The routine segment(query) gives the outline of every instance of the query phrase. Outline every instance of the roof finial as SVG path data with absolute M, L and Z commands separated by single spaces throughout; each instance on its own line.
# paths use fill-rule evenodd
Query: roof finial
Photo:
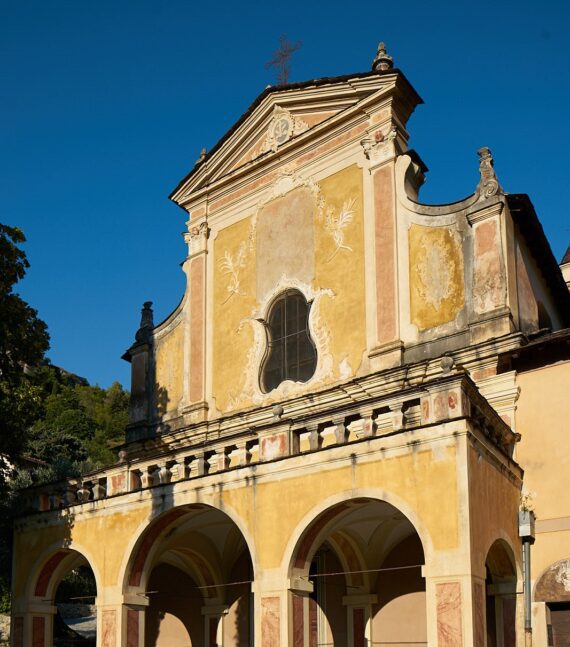
M 207 153 L 206 148 L 202 148 L 200 153 L 200 157 L 196 160 L 195 165 L 201 164 L 205 159 Z
M 153 318 L 152 301 L 148 301 L 143 304 L 141 312 L 141 317 L 140 326 L 135 336 L 136 342 L 148 342 L 151 337 L 153 326 L 154 328 Z
M 487 147 L 483 147 L 477 150 L 477 153 L 480 159 L 479 165 L 480 175 L 480 180 L 477 189 L 481 199 L 486 199 L 503 192 L 502 188 L 499 183 L 495 172 L 493 158 L 490 149 Z
M 386 50 L 385 42 L 380 42 L 378 46 L 377 52 L 376 56 L 373 61 L 372 68 L 373 71 L 385 71 L 393 68 L 393 57 L 388 54 Z

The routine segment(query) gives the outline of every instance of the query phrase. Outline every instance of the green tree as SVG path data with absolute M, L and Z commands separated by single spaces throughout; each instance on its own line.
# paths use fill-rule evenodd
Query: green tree
M 20 229 L 0 224 L 0 609 L 5 611 L 9 605 L 12 530 L 11 523 L 12 512 L 16 504 L 14 489 L 10 490 L 9 484 L 13 474 L 13 466 L 20 456 L 26 444 L 27 432 L 41 411 L 43 390 L 29 379 L 26 368 L 40 364 L 49 346 L 49 337 L 45 323 L 38 318 L 36 310 L 32 308 L 14 291 L 14 287 L 24 276 L 29 265 L 25 253 L 19 246 L 25 242 L 25 237 Z
M 25 442 L 27 429 L 36 418 L 41 399 L 41 390 L 30 381 L 26 374 L 26 367 L 41 364 L 49 347 L 49 337 L 46 324 L 37 316 L 37 311 L 30 307 L 14 290 L 15 284 L 23 278 L 29 265 L 25 253 L 19 246 L 25 242 L 25 237 L 20 229 L 0 224 L 0 495 L 4 497 L 11 464 L 21 455 Z

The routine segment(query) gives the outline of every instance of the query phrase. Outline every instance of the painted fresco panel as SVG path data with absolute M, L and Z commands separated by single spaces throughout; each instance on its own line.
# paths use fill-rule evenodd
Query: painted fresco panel
M 464 268 L 460 234 L 451 228 L 428 227 L 412 223 L 409 232 L 409 255 L 410 289 L 411 321 L 421 330 L 432 328 L 453 321 L 465 305 Z

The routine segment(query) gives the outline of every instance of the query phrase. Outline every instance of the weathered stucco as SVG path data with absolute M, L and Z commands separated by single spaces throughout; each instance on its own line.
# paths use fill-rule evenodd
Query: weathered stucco
M 409 230 L 409 257 L 411 320 L 421 331 L 453 321 L 465 304 L 464 266 L 460 235 L 455 229 L 444 227 L 430 227 L 412 224 Z
M 177 409 L 182 397 L 183 388 L 184 330 L 181 321 L 173 330 L 156 342 L 155 351 L 157 410 L 158 415 L 163 415 Z
M 258 320 L 265 317 L 272 298 L 288 286 L 300 289 L 310 301 L 315 293 L 322 295 L 314 309 L 312 333 L 329 360 L 330 369 L 316 376 L 319 386 L 350 377 L 358 371 L 366 345 L 364 280 L 362 171 L 355 164 L 321 181 L 298 187 L 264 204 L 248 217 L 217 232 L 214 243 L 213 397 L 218 411 L 223 412 L 269 401 L 272 394 L 265 396 L 259 391 L 259 374 L 266 334 Z M 315 386 L 310 381 L 295 387 L 298 393 Z

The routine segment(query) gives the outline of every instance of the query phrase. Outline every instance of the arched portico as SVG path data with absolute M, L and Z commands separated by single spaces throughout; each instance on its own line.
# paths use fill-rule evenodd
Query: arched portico
M 248 644 L 253 631 L 253 606 L 251 596 L 251 585 L 253 581 L 253 564 L 249 548 L 243 535 L 236 524 L 226 513 L 207 505 L 195 504 L 174 508 L 153 520 L 138 539 L 129 558 L 123 585 L 125 604 L 123 622 L 129 645 L 153 647 L 181 644 L 197 647 L 235 647 Z
M 29 644 L 35 647 L 52 647 L 62 635 L 66 635 L 68 639 L 73 637 L 73 632 L 69 630 L 59 613 L 57 603 L 63 601 L 57 599 L 58 588 L 66 576 L 80 569 L 85 570 L 94 582 L 95 590 L 100 591 L 100 579 L 93 561 L 87 558 L 84 551 L 73 545 L 64 548 L 59 543 L 44 551 L 31 570 L 31 576 L 28 581 L 24 598 L 24 604 L 20 604 L 13 616 L 12 631 L 12 643 L 14 647 L 22 647 Z M 80 603 L 96 604 L 96 596 L 90 591 L 88 596 L 77 595 L 71 600 L 64 600 Z
M 487 647 L 516 647 L 516 597 L 517 573 L 516 562 L 512 549 L 504 539 L 498 539 L 493 543 L 488 552 L 485 565 L 486 574 L 485 589 L 485 611 L 486 643 Z
M 357 647 L 375 642 L 426 643 L 426 597 L 422 569 L 425 562 L 423 546 L 415 527 L 401 511 L 386 501 L 363 497 L 338 502 L 316 516 L 301 534 L 292 553 L 289 565 L 290 605 L 292 620 L 292 645 L 299 647 L 320 644 Z

